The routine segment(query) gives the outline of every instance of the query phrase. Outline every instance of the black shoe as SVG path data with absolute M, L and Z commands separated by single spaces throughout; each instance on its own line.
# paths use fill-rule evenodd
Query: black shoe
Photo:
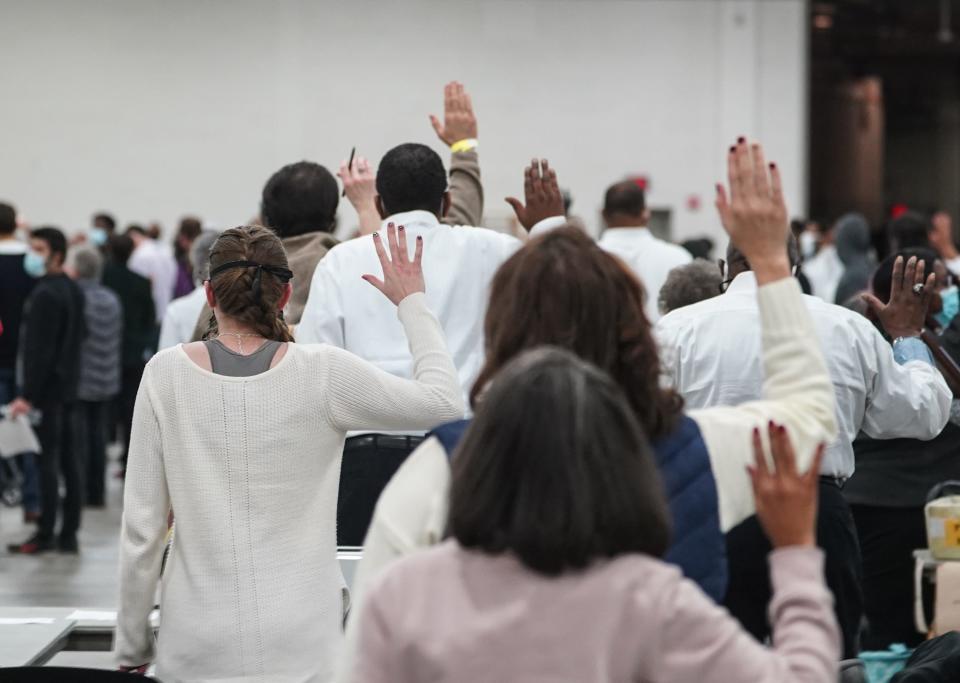
M 21 544 L 11 544 L 7 546 L 8 551 L 13 554 L 33 555 L 52 551 L 56 549 L 56 544 L 51 540 L 42 538 L 37 534 Z
M 61 553 L 74 554 L 78 554 L 79 550 L 78 542 L 76 536 L 72 536 L 68 538 L 60 538 L 57 545 L 58 549 Z

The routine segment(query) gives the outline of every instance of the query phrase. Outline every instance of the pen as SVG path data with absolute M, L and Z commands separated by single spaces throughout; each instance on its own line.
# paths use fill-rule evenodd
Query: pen
M 347 166 L 348 171 L 350 171 L 352 167 L 353 160 L 355 155 L 356 147 L 354 146 L 351 151 L 351 152 Z M 345 186 L 343 190 L 341 196 L 345 196 L 346 192 Z

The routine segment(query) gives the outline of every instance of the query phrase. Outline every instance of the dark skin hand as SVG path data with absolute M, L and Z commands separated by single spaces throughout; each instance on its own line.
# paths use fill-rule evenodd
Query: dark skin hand
M 529 232 L 539 221 L 552 217 L 564 215 L 564 205 L 562 195 L 560 191 L 556 173 L 550 166 L 546 159 L 540 160 L 534 158 L 524 172 L 524 186 L 525 204 L 514 197 L 508 197 L 504 200 L 510 204 L 522 226 Z
M 924 279 L 925 262 L 912 256 L 905 264 L 902 256 L 896 259 L 893 268 L 890 301 L 885 304 L 871 294 L 862 294 L 862 298 L 868 305 L 888 335 L 894 339 L 901 337 L 917 337 L 921 334 L 934 290 L 936 275 L 932 273 Z M 919 295 L 913 291 L 913 287 L 918 284 L 923 285 L 923 290 Z

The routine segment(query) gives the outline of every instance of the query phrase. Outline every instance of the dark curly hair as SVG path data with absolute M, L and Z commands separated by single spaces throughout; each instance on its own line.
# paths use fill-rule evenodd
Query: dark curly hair
M 474 405 L 481 393 L 498 371 L 523 351 L 544 345 L 563 347 L 608 373 L 622 388 L 648 438 L 654 440 L 671 432 L 683 408 L 683 402 L 678 393 L 660 386 L 661 367 L 650 324 L 644 313 L 644 289 L 629 268 L 576 228 L 563 227 L 531 241 L 503 264 L 493 279 L 484 328 L 487 357 L 470 394 Z

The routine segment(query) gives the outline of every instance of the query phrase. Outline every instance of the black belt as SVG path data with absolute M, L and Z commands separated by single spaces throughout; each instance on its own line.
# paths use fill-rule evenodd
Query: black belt
M 837 488 L 842 489 L 849 478 L 847 477 L 841 477 L 821 475 L 819 478 L 820 483 L 829 485 L 834 486 Z
M 421 444 L 424 440 L 423 436 L 403 435 L 373 434 L 365 434 L 352 437 L 346 438 L 346 445 L 356 447 L 367 447 L 372 446 L 376 448 L 404 450 L 410 450 Z

